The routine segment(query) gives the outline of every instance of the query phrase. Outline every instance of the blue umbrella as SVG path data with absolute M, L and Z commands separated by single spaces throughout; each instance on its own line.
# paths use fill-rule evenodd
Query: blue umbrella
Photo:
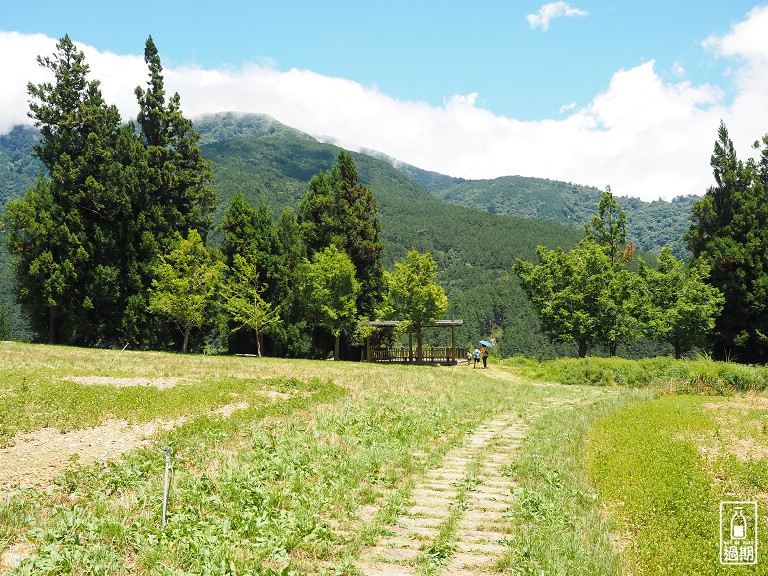
M 490 348 L 493 348 L 493 344 L 491 342 L 484 340 L 480 340 L 479 343 L 486 346 Z

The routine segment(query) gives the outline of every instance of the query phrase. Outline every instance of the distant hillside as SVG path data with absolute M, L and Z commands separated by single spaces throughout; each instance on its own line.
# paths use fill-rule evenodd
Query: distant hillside
M 39 132 L 32 127 L 16 126 L 9 134 L 0 136 L 0 209 L 4 208 L 7 201 L 21 196 L 33 184 L 38 174 L 42 169 L 42 165 L 32 154 L 33 146 L 39 141 Z
M 596 207 L 603 192 L 598 188 L 545 179 L 516 176 L 510 176 L 487 180 L 468 180 L 453 178 L 400 163 L 398 168 L 410 177 L 421 184 L 436 197 L 454 204 L 481 209 L 490 213 L 514 215 L 526 218 L 557 222 L 582 229 L 596 211 Z M 670 202 L 661 200 L 646 202 L 636 198 L 617 197 L 620 206 L 627 214 L 629 235 L 640 249 L 657 254 L 663 246 L 670 245 L 677 257 L 687 257 L 687 249 L 680 238 L 690 225 L 691 209 L 698 196 L 677 197 Z M 614 189 L 614 194 L 621 194 Z
M 594 213 L 602 191 L 598 188 L 539 178 L 510 176 L 487 180 L 466 180 L 420 169 L 367 149 L 362 156 L 384 160 L 434 196 L 449 203 L 475 208 L 494 214 L 506 214 L 525 218 L 556 222 L 581 229 Z M 699 197 L 687 196 L 665 201 L 645 202 L 635 198 L 618 197 L 619 204 L 627 213 L 630 236 L 641 250 L 656 253 L 668 243 L 680 258 L 688 254 L 680 238 L 690 225 L 691 206 Z M 327 152 L 319 152 L 324 146 L 307 134 L 284 125 L 266 115 L 224 113 L 195 119 L 195 128 L 201 135 L 201 145 L 238 141 L 243 146 L 242 139 L 281 138 L 305 143 L 304 152 L 310 151 L 314 142 L 318 147 L 316 153 L 327 158 Z M 32 147 L 38 140 L 38 130 L 27 126 L 17 126 L 8 135 L 0 136 L 0 208 L 9 199 L 20 197 L 33 183 L 42 166 L 31 154 Z M 276 169 L 295 181 L 289 196 L 295 200 L 303 195 L 308 174 L 315 167 L 314 160 L 297 158 L 295 154 L 286 157 Z M 216 187 L 223 199 L 230 198 L 235 188 L 249 185 L 230 180 L 218 182 Z M 256 174 L 255 178 L 266 192 L 272 179 L 266 174 Z M 271 200 L 276 206 L 288 200 L 285 189 L 279 198 Z M 218 159 L 226 162 L 226 153 Z M 268 145 L 269 139 L 261 144 Z

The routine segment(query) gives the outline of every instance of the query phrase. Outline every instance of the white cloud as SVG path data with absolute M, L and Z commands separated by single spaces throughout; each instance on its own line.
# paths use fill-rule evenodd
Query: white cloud
M 768 41 L 768 5 L 752 9 L 741 22 L 736 23 L 724 37 L 710 36 L 701 44 L 721 57 L 735 59 L 739 64 L 733 67 L 731 71 L 737 90 L 725 121 L 741 155 L 747 155 L 753 153 L 747 145 L 738 146 L 736 135 L 741 135 L 744 142 L 751 142 L 761 137 L 768 129 L 768 97 L 768 89 Z
M 610 183 L 615 194 L 652 200 L 686 194 L 703 194 L 712 183 L 709 161 L 720 120 L 724 120 L 742 156 L 754 154 L 748 146 L 768 128 L 761 124 L 768 115 L 768 78 L 765 74 L 768 50 L 758 39 L 768 37 L 768 9 L 754 10 L 723 37 L 707 39 L 706 46 L 716 55 L 737 59 L 732 76 L 739 91 L 727 105 L 718 86 L 665 81 L 655 70 L 653 61 L 614 74 L 607 89 L 584 107 L 563 106 L 566 117 L 530 122 L 499 116 L 480 106 L 478 93 L 448 96 L 440 106 L 392 98 L 374 87 L 298 69 L 280 71 L 273 66 L 251 64 L 237 69 L 165 68 L 166 90 L 181 93 L 183 111 L 189 117 L 222 110 L 270 114 L 281 122 L 350 149 L 372 149 L 425 169 L 466 178 L 491 178 L 510 174 L 543 177 L 602 187 Z M 16 56 L 0 60 L 0 76 L 5 80 L 0 96 L 0 133 L 6 133 L 14 124 L 29 123 L 26 82 L 41 82 L 46 77 L 34 60 L 38 54 L 53 54 L 55 41 L 44 36 L 0 32 L 0 52 Z M 147 73 L 142 57 L 115 55 L 84 47 L 94 78 L 100 79 L 106 100 L 119 106 L 124 118 L 135 117 L 137 110 L 133 89 L 146 83 Z
M 580 16 L 586 16 L 588 12 L 580 9 L 574 8 L 565 2 L 561 1 L 543 5 L 537 14 L 530 14 L 526 17 L 532 29 L 533 28 L 540 28 L 545 31 L 548 30 L 551 20 L 561 17 Z
M 0 76 L 4 85 L 0 93 L 0 134 L 6 134 L 15 124 L 28 124 L 32 121 L 25 116 L 28 109 L 28 100 L 26 87 L 28 82 L 40 83 L 47 79 L 43 71 L 36 63 L 36 59 L 39 54 L 51 54 L 55 48 L 55 40 L 40 34 L 20 34 L 12 32 L 0 32 L 0 54 L 5 55 L 0 61 Z
M 567 104 L 563 105 L 559 108 L 559 113 L 562 114 L 565 112 L 572 110 L 576 108 L 576 102 L 572 102 Z

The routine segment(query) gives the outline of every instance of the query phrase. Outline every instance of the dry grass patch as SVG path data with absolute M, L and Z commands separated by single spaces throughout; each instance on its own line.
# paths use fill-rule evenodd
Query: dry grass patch
M 180 378 L 173 377 L 159 378 L 131 377 L 95 376 L 65 376 L 62 380 L 70 381 L 89 386 L 100 385 L 118 387 L 145 386 L 151 386 L 160 389 L 167 389 L 175 386 L 181 382 Z

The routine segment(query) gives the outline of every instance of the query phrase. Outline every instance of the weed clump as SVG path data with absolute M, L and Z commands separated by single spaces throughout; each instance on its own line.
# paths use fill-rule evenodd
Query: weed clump
M 590 357 L 581 359 L 565 358 L 539 363 L 522 363 L 521 368 L 524 375 L 533 378 L 553 381 L 568 385 L 620 386 L 632 388 L 656 388 L 660 392 L 694 393 L 700 395 L 731 395 L 738 392 L 761 391 L 768 389 L 768 368 L 727 362 L 718 362 L 706 357 L 700 357 L 688 360 L 676 360 L 670 357 L 651 358 L 636 360 L 613 358 Z

